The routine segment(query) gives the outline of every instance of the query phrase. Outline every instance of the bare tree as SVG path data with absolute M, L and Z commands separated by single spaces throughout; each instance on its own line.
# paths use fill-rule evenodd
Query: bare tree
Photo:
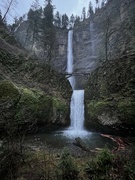
M 117 28 L 116 27 L 112 28 L 111 22 L 112 24 L 111 20 L 112 22 L 111 17 L 110 15 L 106 15 L 104 25 L 104 29 L 105 43 L 105 58 L 107 62 L 108 58 L 108 54 L 109 48 L 110 38 L 117 30 Z
M 14 10 L 14 9 L 17 5 L 17 0 L 2 0 L 0 4 L 0 5 L 3 9 L 5 11 L 3 17 L 2 16 L 2 21 L 4 21 L 8 13 L 12 10 Z

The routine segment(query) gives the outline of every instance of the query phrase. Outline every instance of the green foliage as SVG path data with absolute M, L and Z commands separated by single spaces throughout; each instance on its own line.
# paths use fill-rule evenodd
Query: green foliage
M 77 179 L 78 174 L 78 170 L 76 165 L 73 159 L 70 154 L 69 150 L 66 148 L 65 148 L 62 153 L 61 157 L 60 158 L 59 166 L 58 166 L 60 170 L 57 170 L 56 172 L 58 179 L 68 180 L 75 179 L 73 180 Z
M 132 162 L 127 162 L 124 166 L 124 170 L 123 174 L 124 176 L 124 180 L 134 180 L 135 178 L 135 171 L 134 167 L 135 169 L 135 164 L 131 163 Z
M 97 163 L 99 166 L 99 167 L 107 169 L 105 168 L 107 168 L 111 166 L 113 161 L 114 156 L 108 149 L 104 149 L 100 152 L 99 153 L 97 157 Z
M 21 64 L 22 66 L 23 58 L 20 54 L 20 56 L 18 55 L 14 55 L 10 53 L 5 52 L 2 50 L 0 50 L 0 61 L 2 64 L 3 65 L 10 71 L 12 72 L 13 70 L 15 74 L 15 71 L 16 73 L 17 67 L 18 69 Z
M 36 89 L 32 89 L 21 87 L 17 87 L 11 82 L 6 80 L 2 80 L 0 83 L 0 111 L 1 115 L 0 128 L 9 129 L 11 125 L 9 124 L 11 123 L 13 127 L 13 131 L 17 131 L 18 130 L 17 126 L 23 126 L 27 127 L 31 124 L 37 124 L 35 123 L 42 124 L 53 124 L 65 123 L 68 112 L 68 108 L 66 102 L 56 97 L 51 96 L 47 95 L 42 91 Z
M 4 100 L 8 100 L 8 99 L 12 101 L 16 100 L 20 95 L 19 89 L 12 83 L 10 81 L 4 80 L 0 82 L 0 99 L 6 101 Z
M 129 99 L 123 99 L 125 100 L 120 100 L 118 103 L 118 108 L 120 115 L 121 119 L 123 119 L 126 123 L 130 123 L 130 119 L 131 119 L 131 123 L 133 123 L 133 120 L 135 112 L 134 109 L 135 111 L 135 102 L 131 102 L 131 100 Z
M 98 180 L 99 179 L 107 180 L 112 179 L 132 180 L 134 180 L 135 176 L 135 161 L 127 156 L 118 154 L 114 154 L 106 148 L 99 152 L 94 158 L 89 160 L 86 165 L 85 169 L 84 169 L 90 179 Z
M 21 123 L 33 121 L 40 123 L 42 122 L 42 123 L 46 124 L 51 122 L 55 122 L 55 124 L 57 120 L 60 121 L 65 117 L 68 110 L 66 107 L 66 104 L 58 99 L 57 98 L 46 95 L 41 91 L 34 89 L 21 88 L 21 98 L 17 106 L 16 120 Z
M 85 169 L 86 173 L 92 178 L 92 177 L 96 179 L 101 178 L 101 179 L 104 178 L 102 179 L 109 177 L 109 173 L 113 163 L 114 156 L 108 149 L 103 149 L 96 157 L 96 158 L 89 161 L 89 163 L 88 161 L 86 166 Z
M 44 16 L 44 22 L 45 24 L 44 25 L 50 28 L 53 26 L 53 7 L 50 1 L 48 1 L 47 5 L 45 7 L 43 12 Z
M 54 10 L 52 3 L 51 5 L 51 1 L 47 1 L 47 4 L 43 10 L 42 28 L 41 42 L 43 43 L 43 47 L 44 51 L 46 54 L 46 59 L 44 56 L 44 58 L 46 61 L 46 63 L 50 64 L 54 50 L 55 36 L 55 32 L 53 22 L 54 18 L 53 17 L 53 8 Z
M 16 45 L 17 43 L 17 41 L 16 41 L 14 36 L 9 33 L 6 29 L 1 27 L 0 30 L 0 37 L 1 37 L 7 42 L 12 45 Z
M 87 157 L 81 157 L 74 159 L 73 158 L 67 148 L 64 149 L 59 160 L 57 152 L 53 151 L 51 151 L 51 149 L 42 150 L 38 148 L 38 149 L 33 151 L 33 149 L 27 148 L 29 149 L 25 149 L 23 156 L 25 163 L 21 164 L 21 167 L 20 165 L 21 155 L 20 157 L 18 153 L 14 156 L 13 154 L 12 164 L 11 164 L 14 168 L 14 161 L 18 167 L 15 166 L 15 169 L 17 173 L 18 168 L 19 166 L 18 177 L 19 180 L 21 176 L 22 177 L 28 179 L 29 179 L 30 176 L 33 180 L 43 179 L 48 180 L 58 179 L 59 180 L 75 180 L 79 179 L 86 180 L 84 179 L 103 180 L 110 180 L 114 179 L 127 180 L 134 180 L 135 178 L 135 165 L 133 161 L 133 159 L 128 159 L 124 154 L 122 155 L 118 154 L 114 154 L 107 149 L 106 148 L 104 149 L 95 156 L 94 157 L 89 154 L 89 158 L 93 158 L 87 162 L 88 155 Z M 4 165 L 0 162 L 3 166 L 2 167 L 2 171 L 6 166 L 8 171 L 9 170 L 7 165 L 10 160 L 5 158 Z M 4 158 L 7 153 L 6 151 L 2 156 L 4 155 Z M 80 169 L 80 171 L 78 171 L 78 166 Z M 14 158 L 17 157 L 18 159 Z M 1 154 L 0 157 L 1 159 Z M 76 159 L 76 164 L 75 162 Z M 85 164 L 85 169 L 84 167 Z
M 20 153 L 16 147 L 13 148 L 13 146 L 7 149 L 5 149 L 5 146 L 2 153 L 0 153 L 0 178 L 3 180 L 7 180 L 16 179 L 17 174 L 19 166 L 20 166 L 22 159 L 22 157 Z
M 41 16 L 42 18 L 42 9 L 39 5 L 38 1 L 35 1 L 33 5 L 31 7 L 28 13 L 28 18 L 29 26 L 27 30 L 27 35 L 28 37 L 28 35 L 31 36 L 32 41 L 32 45 L 31 49 L 32 49 L 35 41 L 37 41 L 38 42 L 40 37 L 39 33 L 41 32 L 42 21 Z M 27 41 L 27 37 L 26 38 Z
M 94 117 L 98 117 L 97 116 L 102 114 L 102 112 L 106 110 L 111 103 L 110 102 L 102 101 L 91 101 L 88 105 L 88 112 L 90 116 L 94 118 Z

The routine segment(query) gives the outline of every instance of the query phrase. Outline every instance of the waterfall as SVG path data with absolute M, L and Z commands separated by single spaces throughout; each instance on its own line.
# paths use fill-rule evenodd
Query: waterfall
M 84 90 L 75 90 L 75 78 L 76 77 L 72 76 L 68 78 L 68 79 L 72 87 L 73 91 L 72 98 L 71 96 L 70 111 L 70 121 L 71 119 L 70 127 L 63 133 L 66 135 L 73 137 L 84 136 L 88 135 L 88 132 L 84 130 Z M 70 30 L 68 33 L 68 45 L 67 62 L 67 73 L 72 74 L 73 72 L 73 38 L 73 30 Z
M 68 46 L 67 61 L 67 70 L 65 70 L 69 73 L 72 73 L 73 71 L 73 47 L 72 43 L 73 39 L 73 30 L 70 30 L 68 33 Z
M 84 116 L 84 90 L 74 90 L 72 95 L 71 102 L 71 112 L 70 116 L 71 120 L 71 127 L 73 130 L 78 131 L 83 130 Z
M 71 73 L 73 73 L 73 47 L 72 43 L 73 39 L 73 30 L 70 30 L 68 33 L 68 46 L 67 61 L 67 68 L 66 72 L 70 74 Z M 69 81 L 71 85 L 72 89 L 74 89 L 75 85 L 75 80 L 74 76 L 72 76 L 68 78 Z

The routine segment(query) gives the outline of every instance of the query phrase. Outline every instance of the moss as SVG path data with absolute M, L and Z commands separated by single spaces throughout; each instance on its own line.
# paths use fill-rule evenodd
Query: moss
M 43 107 L 45 112 L 46 112 L 46 108 L 48 104 L 49 107 L 49 104 L 47 100 L 44 100 L 48 98 L 44 95 L 43 96 L 43 92 L 37 91 L 32 89 L 22 88 L 22 87 L 20 88 L 21 92 L 21 98 L 17 106 L 16 115 L 15 117 L 17 121 L 21 123 L 33 121 L 37 122 L 38 117 L 39 119 L 41 118 L 46 120 L 47 118 L 46 114 L 43 111 Z
M 2 28 L 0 28 L 0 36 L 7 42 L 12 45 L 17 45 L 17 43 L 15 39 L 15 37 L 10 34 L 9 33 L 6 29 Z
M 109 125 L 112 129 L 114 125 L 118 127 L 119 126 L 124 132 L 124 128 L 126 129 L 135 126 L 135 103 L 134 99 L 135 95 L 135 81 L 134 76 L 135 78 L 134 62 L 135 54 L 130 55 L 130 54 L 127 56 L 123 56 L 120 58 L 114 59 L 107 62 L 105 62 L 98 68 L 93 72 L 91 74 L 86 85 L 85 90 L 86 88 L 85 95 L 86 106 L 88 109 L 88 114 L 86 114 L 88 118 L 86 119 L 86 123 L 95 123 L 95 126 L 100 123 L 103 125 L 109 124 Z
M 38 98 L 34 92 L 30 89 L 24 88 L 20 88 L 21 90 L 22 96 L 20 102 L 22 102 L 23 104 L 23 102 L 27 104 L 27 103 L 31 104 L 29 103 L 36 103 L 37 102 L 37 98 Z
M 66 103 L 52 96 L 49 96 L 44 93 L 44 92 L 34 89 L 21 88 L 21 98 L 17 106 L 16 121 L 20 122 L 21 123 L 35 121 L 35 123 L 39 123 L 48 124 L 54 123 L 59 117 L 59 120 L 60 122 L 62 117 L 63 120 L 66 116 L 68 112 L 67 108 Z M 61 115 L 61 118 L 60 117 Z
M 17 99 L 20 95 L 19 89 L 12 83 L 10 81 L 4 80 L 0 82 L 0 99 L 3 100 L 12 100 L 13 101 Z
M 68 109 L 69 109 L 66 103 L 62 101 L 61 101 L 57 98 L 53 98 L 53 119 L 54 123 L 57 123 L 61 122 L 65 123 L 63 121 L 66 120 L 66 117 L 68 113 Z
M 65 108 L 66 104 L 66 103 L 61 101 L 57 98 L 54 97 L 53 100 L 53 106 L 57 109 Z
M 108 100 L 100 101 L 92 101 L 87 105 L 88 119 L 93 123 L 98 123 L 98 118 L 102 115 L 104 114 L 107 119 L 108 114 L 110 118 L 109 122 L 110 121 L 115 119 L 112 117 L 116 117 L 117 120 L 124 124 L 134 124 L 135 122 L 135 102 L 133 102 L 132 103 L 131 98 L 123 98 L 125 99 L 118 98 L 120 99 L 110 100 L 110 102 L 108 98 Z M 97 120 L 93 122 L 93 119 Z
M 88 109 L 88 115 L 89 113 L 90 117 L 95 118 L 97 118 L 99 114 L 100 115 L 101 115 L 103 111 L 107 110 L 111 104 L 110 102 L 102 101 L 93 101 L 91 102 L 87 105 Z
M 118 102 L 118 106 L 116 107 L 118 107 L 119 115 L 123 122 L 128 123 L 126 124 L 131 123 L 135 122 L 134 120 L 135 118 L 135 102 L 131 102 L 130 99 L 124 99 Z
M 59 124 L 65 124 L 67 115 L 68 115 L 68 107 L 66 101 L 60 99 L 53 96 L 50 96 L 46 94 L 42 91 L 35 89 L 30 89 L 22 87 L 17 87 L 11 82 L 6 80 L 2 80 L 1 82 L 0 80 L 0 105 L 2 104 L 1 110 L 1 114 L 2 114 L 0 123 L 3 123 L 8 120 L 8 121 L 13 120 L 16 124 L 21 125 L 28 123 L 32 123 L 45 124 L 43 125 L 50 124 L 54 124 L 52 123 Z

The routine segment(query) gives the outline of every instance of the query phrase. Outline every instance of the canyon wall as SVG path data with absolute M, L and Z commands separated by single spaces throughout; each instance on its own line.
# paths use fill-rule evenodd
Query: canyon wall
M 135 66 L 135 11 L 135 0 L 109 0 L 105 6 L 99 9 L 96 9 L 95 13 L 88 18 L 74 25 L 73 32 L 73 40 L 74 72 L 78 74 L 76 77 L 76 89 L 81 89 L 85 87 L 86 93 L 85 92 L 86 112 L 86 122 L 87 126 L 93 124 L 94 127 L 98 127 L 104 126 L 125 128 L 134 126 L 135 124 L 134 120 L 135 116 L 134 110 L 135 96 L 135 90 L 134 86 L 135 82 L 134 76 Z M 68 30 L 56 29 L 56 33 L 55 52 L 51 62 L 53 67 L 58 71 L 63 73 L 66 69 L 67 59 L 67 54 Z M 43 49 L 42 49 L 35 45 L 36 52 L 39 57 L 43 55 Z M 18 35 L 19 30 L 17 30 Z
M 73 30 L 74 30 L 73 37 L 73 43 L 74 65 L 74 72 L 80 72 L 90 73 L 107 60 L 114 59 L 120 57 L 124 54 L 129 54 L 135 52 L 135 40 L 134 33 L 135 27 L 134 8 L 135 4 L 134 0 L 110 0 L 105 6 L 101 8 L 96 10 L 94 14 L 88 18 L 82 21 L 75 24 Z M 65 72 L 66 68 L 67 60 L 67 51 L 68 35 L 68 31 L 69 30 L 55 27 L 55 46 L 54 51 L 52 57 L 51 63 L 54 68 L 61 72 Z M 24 21 L 16 30 L 15 33 L 16 39 L 19 40 L 23 47 L 29 50 L 33 50 L 34 54 L 38 56 L 38 60 L 44 61 L 43 54 L 44 54 L 44 50 L 41 44 L 41 42 L 35 41 L 33 46 L 30 32 L 27 38 L 27 33 L 29 25 L 28 21 Z
M 90 75 L 85 88 L 86 115 L 86 125 L 92 127 L 100 129 L 107 131 L 108 127 L 114 130 L 121 130 L 125 133 L 134 134 L 135 126 L 135 77 L 135 37 L 134 33 L 135 29 L 135 2 L 131 0 L 127 1 L 123 1 L 117 2 L 114 0 L 108 3 L 106 7 L 102 10 L 97 11 L 97 15 L 93 19 L 94 22 L 95 32 L 98 32 L 98 36 L 100 40 L 96 48 L 98 53 L 99 65 L 97 69 Z

